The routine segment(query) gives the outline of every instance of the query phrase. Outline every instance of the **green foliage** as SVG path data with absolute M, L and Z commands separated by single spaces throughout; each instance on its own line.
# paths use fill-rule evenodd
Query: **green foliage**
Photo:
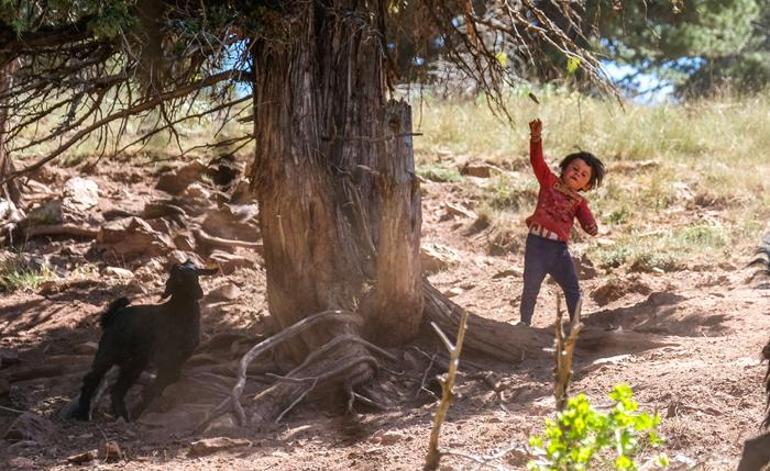
M 438 182 L 456 182 L 461 180 L 462 178 L 457 168 L 443 166 L 439 164 L 430 164 L 426 165 L 419 165 L 416 170 L 417 174 L 425 179 Z
M 609 396 L 613 404 L 608 413 L 599 412 L 592 407 L 585 395 L 581 394 L 568 400 L 566 408 L 557 414 L 556 421 L 547 419 L 545 433 L 530 438 L 532 453 L 536 458 L 528 463 L 528 470 L 585 470 L 611 466 L 619 470 L 636 470 L 638 466 L 635 459 L 647 446 L 656 447 L 662 445 L 663 439 L 657 434 L 657 428 L 661 421 L 659 414 L 652 415 L 638 410 L 638 403 L 634 400 L 631 388 L 625 384 L 619 384 L 614 387 Z M 659 455 L 655 460 L 655 464 L 660 467 L 667 467 L 668 461 L 665 455 Z
M 770 2 L 766 0 L 682 0 L 674 2 L 624 2 L 620 15 L 607 6 L 608 0 L 595 0 L 589 4 L 589 17 L 594 12 L 600 16 L 598 32 L 610 60 L 632 65 L 635 69 L 654 73 L 672 81 L 680 93 L 696 95 L 728 85 L 737 90 L 758 90 L 770 83 L 770 65 L 767 60 L 770 49 L 767 31 L 770 26 Z

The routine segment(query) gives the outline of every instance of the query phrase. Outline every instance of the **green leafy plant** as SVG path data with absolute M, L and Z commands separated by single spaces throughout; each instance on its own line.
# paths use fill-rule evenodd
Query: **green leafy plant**
M 555 420 L 547 419 L 545 433 L 530 438 L 531 452 L 535 458 L 528 463 L 528 470 L 583 470 L 613 467 L 619 470 L 637 470 L 636 456 L 648 446 L 656 447 L 662 444 L 663 440 L 656 431 L 661 419 L 657 413 L 653 415 L 638 410 L 638 403 L 634 400 L 631 388 L 625 384 L 619 384 L 614 387 L 609 396 L 613 404 L 609 412 L 603 413 L 593 408 L 583 393 L 569 399 L 566 408 L 558 413 Z M 661 468 L 668 466 L 668 458 L 662 454 L 656 457 L 654 464 Z

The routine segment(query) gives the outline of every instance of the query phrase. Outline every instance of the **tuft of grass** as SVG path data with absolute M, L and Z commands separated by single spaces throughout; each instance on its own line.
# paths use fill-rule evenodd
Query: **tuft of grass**
M 416 169 L 416 173 L 425 179 L 437 182 L 459 182 L 463 178 L 456 167 L 449 167 L 438 164 L 421 164 Z
M 55 273 L 45 264 L 39 264 L 20 255 L 14 255 L 4 256 L 0 261 L 0 291 L 8 292 L 12 292 L 20 290 L 29 291 L 36 290 L 42 283 L 51 279 L 55 278 Z

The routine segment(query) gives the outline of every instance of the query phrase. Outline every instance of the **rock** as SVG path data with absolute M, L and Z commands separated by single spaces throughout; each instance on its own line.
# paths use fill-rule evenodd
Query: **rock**
M 222 300 L 233 301 L 241 296 L 241 291 L 239 287 L 232 283 L 227 283 L 222 285 L 215 288 L 208 293 L 208 298 L 212 300 Z
M 444 270 L 455 264 L 459 261 L 459 257 L 456 252 L 449 248 L 439 244 L 429 243 L 421 246 L 420 257 L 423 272 L 430 274 Z
M 182 167 L 174 171 L 165 173 L 160 176 L 156 185 L 156 189 L 172 194 L 180 194 L 193 182 L 199 179 L 206 169 L 205 165 L 199 161 L 195 160 L 189 164 Z
M 49 200 L 34 208 L 27 214 L 27 225 L 47 225 L 62 224 L 64 221 L 64 214 L 62 206 L 62 201 L 58 200 Z
M 188 198 L 207 200 L 211 199 L 211 192 L 206 189 L 199 183 L 192 183 L 184 190 L 183 195 Z
M 83 464 L 91 462 L 97 458 L 97 449 L 91 450 L 66 457 L 66 462 L 74 464 Z
M 94 180 L 78 177 L 74 177 L 65 182 L 63 191 L 64 197 L 62 203 L 64 210 L 79 213 L 84 213 L 97 205 L 99 200 L 98 191 L 98 186 Z
M 188 260 L 193 262 L 199 267 L 204 267 L 205 264 L 201 258 L 195 253 L 186 251 L 179 250 L 175 250 L 171 252 L 168 258 L 167 268 L 170 269 L 173 264 L 182 264 L 188 261 Z
M 99 450 L 98 456 L 100 460 L 107 462 L 114 462 L 119 461 L 122 457 L 122 451 L 119 446 L 117 442 L 113 441 L 107 441 L 102 444 Z
M 492 165 L 484 163 L 467 163 L 459 169 L 461 175 L 477 177 L 482 178 L 490 178 L 493 173 L 497 173 L 501 171 L 500 169 Z
M 16 209 L 15 205 L 10 201 L 0 198 L 0 221 L 3 221 L 11 217 L 10 216 Z
M 108 277 L 117 278 L 123 280 L 129 280 L 134 277 L 134 273 L 131 271 L 123 268 L 108 266 L 102 272 L 103 275 Z
M 236 439 L 225 437 L 213 437 L 199 440 L 191 443 L 190 450 L 190 456 L 201 456 L 211 454 L 222 450 L 240 447 L 251 446 L 252 442 L 245 439 Z
M 123 260 L 128 260 L 142 256 L 152 257 L 165 255 L 175 248 L 170 238 L 166 235 L 154 230 L 148 223 L 138 217 L 131 217 L 110 222 L 102 226 L 97 235 L 97 245 L 100 249 L 109 251 Z
M 462 294 L 464 291 L 462 288 L 458 287 L 454 287 L 450 289 L 445 293 L 447 297 L 451 298 Z
M 514 277 L 518 278 L 523 276 L 523 272 L 521 270 L 513 269 L 507 269 L 499 272 L 492 276 L 493 279 L 498 279 L 510 277 Z
M 221 250 L 213 250 L 208 259 L 219 266 L 223 274 L 230 274 L 240 268 L 250 268 L 254 267 L 255 263 L 254 261 L 246 257 L 228 253 Z
M 253 218 L 254 214 L 248 213 L 244 214 L 235 212 L 227 206 L 222 207 L 224 208 L 213 209 L 206 212 L 206 215 L 201 227 L 207 234 L 226 239 L 247 241 L 250 242 L 257 242 L 261 239 L 260 232 Z M 244 208 L 249 208 L 249 206 L 244 206 Z
M 96 353 L 98 349 L 98 343 L 93 341 L 88 341 L 90 342 L 85 342 L 78 345 L 73 349 L 75 353 L 82 355 L 92 355 Z
M 455 216 L 469 218 L 475 220 L 479 217 L 473 210 L 468 209 L 461 205 L 452 203 L 447 203 L 444 205 L 445 213 L 440 217 L 439 221 L 443 221 L 457 217 Z
M 187 233 L 179 233 L 174 237 L 173 241 L 177 249 L 184 251 L 191 252 L 195 252 L 196 248 L 195 239 Z
M 51 435 L 55 432 L 55 427 L 52 422 L 45 418 L 30 412 L 24 412 L 13 422 L 5 434 L 3 438 L 10 441 L 27 440 L 31 440 L 41 444 L 46 442 Z

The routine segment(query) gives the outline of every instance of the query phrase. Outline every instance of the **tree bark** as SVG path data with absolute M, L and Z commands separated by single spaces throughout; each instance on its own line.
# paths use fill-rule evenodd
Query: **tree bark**
M 415 176 L 412 151 L 410 109 L 405 103 L 386 101 L 383 59 L 384 46 L 377 19 L 369 15 L 361 2 L 340 0 L 303 3 L 286 41 L 253 42 L 255 132 L 257 147 L 251 180 L 260 205 L 260 226 L 263 237 L 269 310 L 279 331 L 314 313 L 338 309 L 355 312 L 364 319 L 361 329 L 352 323 L 315 325 L 287 343 L 294 361 L 299 362 L 338 335 L 365 335 L 382 344 L 399 344 L 416 336 L 421 322 L 422 304 L 419 253 L 421 221 L 419 184 Z M 340 377 L 339 383 L 349 389 L 374 377 L 375 371 L 366 348 L 358 342 L 348 342 L 331 349 L 321 361 L 303 367 L 302 376 L 311 377 L 334 365 L 343 365 L 353 358 L 362 358 Z M 278 385 L 262 397 L 290 397 L 308 385 L 286 382 Z M 256 413 L 262 418 L 275 414 L 275 409 Z

